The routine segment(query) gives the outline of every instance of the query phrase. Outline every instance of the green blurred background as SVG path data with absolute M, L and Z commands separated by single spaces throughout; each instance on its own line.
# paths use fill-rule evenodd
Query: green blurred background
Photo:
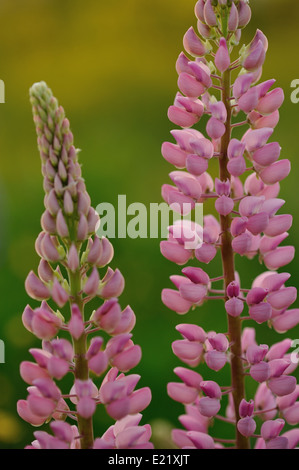
M 175 61 L 182 48 L 182 37 L 186 30 L 196 23 L 193 11 L 195 0 L 116 0 L 112 2 L 89 0 L 1 0 L 0 5 L 0 78 L 5 81 L 7 102 L 0 106 L 0 338 L 5 341 L 6 363 L 0 365 L 0 448 L 19 448 L 31 442 L 34 429 L 16 415 L 16 400 L 27 397 L 26 386 L 19 376 L 19 362 L 30 357 L 28 347 L 38 347 L 39 343 L 21 324 L 21 313 L 29 300 L 24 289 L 24 280 L 29 270 L 37 268 L 38 258 L 34 251 L 34 241 L 40 230 L 40 216 L 43 210 L 43 195 L 40 165 L 27 90 L 36 81 L 45 80 L 66 110 L 75 138 L 75 145 L 82 149 L 81 158 L 85 180 L 94 206 L 103 201 L 116 203 L 118 194 L 127 194 L 127 203 L 140 202 L 148 205 L 152 202 L 161 202 L 160 189 L 172 168 L 160 155 L 161 142 L 168 139 L 172 125 L 168 122 L 166 112 L 177 91 Z M 222 303 L 211 303 L 182 318 L 163 307 L 160 298 L 161 288 L 170 286 L 169 275 L 181 270 L 163 258 L 159 250 L 159 240 L 143 239 L 112 239 L 116 251 L 111 267 L 119 267 L 126 279 L 126 289 L 120 300 L 124 308 L 129 302 L 138 317 L 133 340 L 144 348 L 142 361 L 135 371 L 142 374 L 141 385 L 150 385 L 153 393 L 152 403 L 144 413 L 144 422 L 152 422 L 158 435 L 163 434 L 158 446 L 167 448 L 167 426 L 177 426 L 177 416 L 183 412 L 183 407 L 169 399 L 166 393 L 166 382 L 174 379 L 173 368 L 180 364 L 171 352 L 171 342 L 179 337 L 174 326 L 180 322 L 198 322 L 206 329 L 227 330 Z M 282 157 L 291 159 L 293 171 L 282 185 L 281 197 L 286 198 L 285 212 L 294 214 L 294 223 L 288 241 L 298 246 L 297 234 L 299 226 L 297 184 L 299 173 L 298 151 L 299 105 L 290 103 L 291 81 L 299 77 L 299 68 L 297 59 L 299 3 L 292 0 L 252 0 L 253 19 L 243 34 L 242 43 L 249 43 L 258 26 L 270 39 L 263 79 L 276 78 L 278 86 L 283 87 L 286 97 L 275 136 L 283 148 Z M 264 269 L 258 262 L 241 259 L 236 264 L 246 287 Z M 257 328 L 257 341 L 273 343 L 283 338 L 263 325 Z M 101 412 L 95 419 L 95 435 L 100 435 L 111 421 Z M 293 276 L 292 284 L 298 287 L 299 262 L 297 257 L 289 268 Z M 219 275 L 220 265 L 217 259 L 206 270 L 212 275 Z M 224 385 L 228 383 L 229 372 L 227 367 L 217 375 Z M 215 434 L 225 433 L 230 437 L 232 431 L 216 424 Z M 288 334 L 292 339 L 299 338 L 299 327 Z M 202 365 L 204 377 L 215 377 Z M 248 380 L 249 397 L 255 386 Z M 215 177 L 218 169 L 211 165 L 211 172 Z

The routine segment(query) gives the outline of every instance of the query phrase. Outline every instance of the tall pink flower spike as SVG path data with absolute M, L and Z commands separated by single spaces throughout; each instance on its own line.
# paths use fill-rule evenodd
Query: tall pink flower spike
M 25 307 L 22 319 L 25 327 L 42 341 L 42 347 L 29 349 L 35 362 L 25 361 L 21 363 L 20 372 L 23 379 L 28 385 L 28 395 L 26 400 L 19 400 L 17 406 L 18 414 L 35 427 L 50 422 L 51 434 L 44 431 L 34 432 L 35 440 L 27 448 L 38 449 L 85 449 L 89 448 L 126 449 L 153 448 L 150 442 L 151 430 L 149 425 L 138 426 L 142 416 L 140 412 L 146 408 L 151 400 L 151 390 L 147 387 L 135 390 L 140 378 L 137 374 L 126 374 L 138 364 L 141 358 L 141 348 L 133 343 L 131 332 L 135 324 L 135 315 L 129 305 L 123 311 L 117 301 L 124 288 L 124 278 L 117 268 L 114 272 L 109 266 L 105 275 L 99 274 L 99 269 L 108 265 L 113 257 L 113 248 L 108 239 L 99 237 L 95 234 L 98 216 L 90 204 L 90 198 L 86 190 L 77 156 L 78 152 L 73 145 L 73 136 L 63 109 L 44 82 L 33 84 L 30 95 L 42 164 L 42 173 L 44 177 L 45 211 L 41 220 L 42 230 L 36 241 L 36 250 L 41 259 L 38 268 L 38 275 L 31 271 L 26 280 L 25 285 L 28 295 L 42 303 L 38 308 Z M 115 422 L 102 437 L 94 440 L 93 431 L 93 417 L 98 406 L 105 407 L 107 412 Z M 62 392 L 56 382 L 64 378 L 69 373 L 74 379 L 72 389 Z M 88 315 L 86 311 L 89 302 L 95 298 L 103 300 L 102 304 Z M 93 334 L 102 331 L 104 337 Z
M 259 83 L 268 45 L 266 36 L 258 29 L 250 45 L 242 47 L 237 60 L 231 61 L 232 50 L 239 44 L 242 30 L 251 19 L 251 10 L 247 0 L 199 0 L 195 7 L 199 37 L 192 27 L 184 36 L 184 46 L 190 57 L 182 52 L 177 60 L 178 84 L 180 90 L 168 112 L 169 120 L 182 128 L 171 132 L 176 142 L 165 142 L 162 147 L 163 157 L 178 169 L 169 175 L 174 184 L 163 186 L 162 195 L 168 204 L 177 203 L 176 208 L 184 215 L 199 202 L 214 199 L 218 219 L 211 215 L 205 215 L 203 229 L 194 223 L 178 222 L 169 228 L 169 239 L 161 243 L 161 252 L 169 260 L 183 266 L 192 259 L 199 260 L 198 266 L 187 266 L 182 269 L 182 275 L 171 276 L 175 289 L 167 288 L 162 291 L 162 302 L 181 316 L 208 301 L 223 299 L 228 325 L 228 333 L 205 332 L 200 326 L 183 323 L 176 327 L 182 338 L 175 341 L 172 346 L 174 354 L 190 368 L 178 367 L 174 370 L 181 382 L 168 383 L 168 393 L 171 398 L 185 405 L 186 413 L 178 418 L 185 429 L 173 430 L 173 441 L 178 447 L 199 449 L 229 447 L 246 449 L 253 445 L 257 448 L 293 448 L 299 443 L 299 428 L 281 434 L 285 423 L 295 425 L 299 424 L 299 388 L 292 374 L 297 364 L 292 364 L 290 352 L 291 340 L 286 339 L 270 347 L 255 341 L 255 325 L 265 323 L 282 334 L 299 324 L 299 309 L 290 308 L 297 296 L 297 289 L 285 285 L 291 274 L 276 271 L 293 261 L 295 248 L 280 244 L 287 238 L 292 222 L 292 215 L 278 213 L 286 201 L 278 198 L 280 183 L 290 172 L 290 162 L 286 159 L 279 159 L 281 151 L 279 143 L 269 141 L 279 120 L 279 109 L 285 97 L 281 88 L 272 89 L 275 79 Z M 252 286 L 244 289 L 235 268 L 235 254 L 251 259 L 257 256 L 267 270 L 253 281 Z M 203 378 L 198 368 L 201 361 L 214 371 L 230 368 L 231 384 L 221 386 L 207 377 Z M 231 440 L 210 435 L 209 428 L 215 418 L 235 427 L 235 439 Z M 214 259 L 218 251 L 222 259 L 222 273 L 207 274 L 202 268 Z M 246 397 L 245 376 L 250 376 L 258 385 L 255 397 Z M 214 181 L 207 171 L 212 157 L 219 161 L 219 177 Z M 204 114 L 208 116 L 206 131 L 208 137 L 192 127 L 198 123 Z M 248 126 L 240 140 L 234 137 L 233 130 Z M 230 399 L 223 417 L 224 395 Z M 215 288 L 214 284 L 220 281 L 224 282 L 223 288 Z M 254 325 L 241 330 L 245 321 Z M 179 237 L 175 231 L 179 224 L 182 232 Z

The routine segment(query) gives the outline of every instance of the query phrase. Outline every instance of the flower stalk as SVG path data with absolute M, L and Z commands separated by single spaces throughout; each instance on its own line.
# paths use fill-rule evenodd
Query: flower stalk
M 87 350 L 87 337 L 84 331 L 78 339 L 72 338 L 74 351 L 74 355 L 75 369 L 74 374 L 76 379 L 83 381 L 87 381 L 89 378 L 89 371 L 88 362 L 86 358 Z M 92 448 L 94 442 L 93 429 L 93 422 L 92 417 L 86 418 L 78 415 L 78 431 L 80 436 L 82 436 L 81 441 L 81 449 L 87 449 Z M 70 291 L 73 299 L 73 303 L 78 306 L 84 323 L 84 307 L 82 299 L 82 295 L 80 295 L 81 289 L 81 279 L 80 272 L 78 271 L 74 273 L 68 270 L 68 274 L 70 282 Z
M 227 314 L 228 320 L 228 326 L 229 338 L 231 345 L 231 373 L 232 395 L 234 404 L 236 428 L 236 444 L 238 448 L 249 449 L 249 443 L 248 438 L 240 433 L 237 427 L 237 423 L 240 418 L 239 413 L 239 407 L 241 402 L 245 395 L 245 377 L 243 373 L 241 338 L 241 321 L 239 317 L 233 317 Z M 228 161 L 228 148 L 231 138 L 231 124 L 232 112 L 230 100 L 231 94 L 231 72 L 229 68 L 223 73 L 222 77 L 223 89 L 221 98 L 226 108 L 227 114 L 226 129 L 221 141 L 221 151 L 222 156 L 219 160 L 219 177 L 222 182 L 231 181 L 231 176 L 227 168 Z M 220 222 L 222 234 L 221 237 L 221 252 L 224 280 L 224 288 L 226 293 L 229 284 L 235 280 L 234 252 L 232 246 L 232 237 L 230 229 L 232 220 L 231 213 L 225 216 L 220 214 Z M 227 302 L 228 297 L 224 298 Z

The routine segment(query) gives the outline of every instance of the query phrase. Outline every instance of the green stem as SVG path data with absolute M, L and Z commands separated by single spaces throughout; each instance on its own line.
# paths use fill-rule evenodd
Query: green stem
M 245 396 L 245 389 L 243 367 L 241 358 L 242 354 L 241 343 L 241 321 L 239 317 L 234 318 L 228 314 L 228 328 L 231 344 L 231 376 L 233 392 L 232 391 L 235 413 L 236 426 L 240 418 L 239 413 L 239 406 L 241 401 Z M 220 152 L 222 156 L 219 160 L 220 170 L 220 178 L 222 181 L 231 180 L 231 177 L 227 169 L 228 158 L 227 151 L 231 136 L 231 125 L 232 109 L 230 103 L 230 94 L 231 76 L 230 69 L 223 73 L 222 80 L 223 83 L 222 100 L 226 107 L 227 113 L 226 131 L 221 140 L 221 148 Z M 222 243 L 221 248 L 225 293 L 229 283 L 235 280 L 234 254 L 232 247 L 232 237 L 230 232 L 231 218 L 230 214 L 227 216 L 221 216 Z M 249 448 L 249 440 L 240 434 L 236 427 L 236 442 L 237 448 L 245 449 Z
M 227 8 L 223 8 L 222 10 L 221 8 L 221 12 L 222 28 L 222 34 L 226 39 L 228 32 L 228 18 L 229 10 L 228 12 Z
M 89 376 L 88 362 L 86 358 L 87 346 L 86 335 L 84 332 L 78 340 L 73 338 L 73 344 L 75 356 L 75 378 L 84 381 L 88 380 Z M 81 449 L 85 449 L 92 448 L 94 439 L 93 436 L 93 424 L 92 417 L 86 419 L 78 415 L 78 424 L 79 434 L 81 436 Z M 69 276 L 72 299 L 72 303 L 76 304 L 79 308 L 81 312 L 83 321 L 84 321 L 84 307 L 81 294 L 78 293 L 81 291 L 81 276 L 79 270 L 74 273 L 70 271 L 68 272 Z

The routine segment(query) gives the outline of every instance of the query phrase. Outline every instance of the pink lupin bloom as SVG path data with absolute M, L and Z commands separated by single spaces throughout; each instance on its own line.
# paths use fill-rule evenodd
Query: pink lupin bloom
M 280 396 L 288 395 L 294 391 L 296 387 L 296 378 L 293 376 L 280 375 L 282 376 L 271 378 L 268 383 L 270 389 L 275 395 Z
M 69 299 L 69 296 L 67 292 L 57 279 L 55 279 L 52 287 L 52 291 L 51 294 L 54 301 L 60 308 L 64 306 Z
M 256 382 L 261 383 L 268 380 L 270 377 L 270 367 L 268 363 L 261 361 L 251 366 L 250 371 L 250 375 Z
M 220 400 L 213 398 L 208 397 L 204 397 L 199 400 L 198 405 L 199 410 L 202 415 L 210 418 L 216 415 L 219 411 L 221 407 Z
M 42 230 L 35 243 L 36 252 L 41 257 L 37 275 L 31 270 L 25 282 L 26 291 L 33 299 L 42 301 L 40 307 L 33 309 L 27 304 L 22 316 L 24 327 L 42 341 L 42 348 L 29 349 L 36 362 L 22 361 L 20 368 L 20 373 L 24 381 L 29 384 L 27 400 L 18 400 L 17 411 L 24 420 L 37 427 L 49 421 L 53 435 L 43 431 L 34 432 L 35 440 L 26 448 L 39 449 L 73 449 L 106 448 L 100 443 L 101 439 L 94 441 L 93 430 L 93 417 L 100 405 L 114 420 L 127 419 L 123 424 L 118 422 L 112 426 L 116 431 L 113 448 L 153 448 L 149 441 L 151 430 L 149 425 L 137 426 L 141 418 L 136 414 L 146 408 L 152 399 L 149 387 L 134 390 L 140 376 L 123 374 L 137 365 L 141 358 L 141 348 L 131 340 L 136 318 L 132 309 L 128 305 L 123 311 L 117 301 L 124 288 L 124 278 L 118 269 L 113 270 L 108 266 L 105 276 L 100 279 L 98 268 L 107 266 L 113 258 L 113 247 L 106 237 L 99 238 L 95 232 L 99 217 L 93 208 L 81 174 L 81 167 L 78 161 L 78 151 L 74 146 L 70 124 L 63 110 L 45 83 L 41 81 L 31 88 L 30 95 L 42 164 L 45 195 L 45 210 L 41 219 Z M 177 98 L 177 103 L 189 113 L 195 112 L 200 118 L 203 105 L 181 96 Z M 57 385 L 71 371 L 74 379 L 70 392 L 64 392 Z M 94 331 L 103 329 L 105 338 L 90 336 Z M 88 305 L 91 300 L 100 302 L 92 312 Z M 66 420 L 76 420 L 76 426 L 69 424 Z M 45 300 L 49 300 L 56 305 L 51 307 Z M 91 377 L 101 381 L 97 386 Z M 69 335 L 70 341 L 61 336 Z
M 53 356 L 49 359 L 48 363 L 47 368 L 50 375 L 55 378 L 59 380 L 63 378 L 69 371 L 69 366 L 70 368 L 69 362 L 62 358 L 54 356 Z
M 251 85 L 253 81 L 253 77 L 250 73 L 239 76 L 235 81 L 233 87 L 233 95 L 236 100 L 238 100 L 249 90 Z M 232 139 L 230 145 L 231 147 L 232 143 L 237 139 Z
M 238 15 L 239 17 L 238 28 L 244 28 L 249 22 L 251 18 L 251 10 L 248 4 L 245 0 L 241 0 L 238 5 Z
M 254 108 L 255 110 L 258 103 L 258 100 L 259 96 L 257 87 L 252 87 L 254 88 L 251 88 L 238 99 L 238 107 L 247 114 L 251 112 Z
M 177 340 L 172 343 L 172 348 L 175 355 L 181 360 L 192 367 L 196 367 L 199 363 L 201 361 L 204 349 L 203 345 L 206 339 L 206 335 L 202 328 L 196 325 L 180 324 L 182 325 L 178 325 L 176 329 L 180 332 L 184 339 L 182 340 Z
M 262 382 L 258 387 L 254 399 L 255 407 L 256 411 L 260 411 L 259 416 L 263 421 L 271 419 L 274 419 L 277 414 L 276 406 L 278 400 L 268 387 L 266 382 Z
M 109 333 L 111 333 L 120 320 L 122 315 L 121 309 L 117 298 L 111 298 L 103 303 L 101 307 L 100 307 L 93 313 L 92 318 L 93 322 Z
M 188 404 L 193 403 L 196 399 L 198 395 L 198 391 L 196 389 L 189 387 L 186 385 L 182 383 L 178 383 L 170 382 L 167 386 L 167 392 L 168 394 L 173 400 L 178 401 L 184 404 Z
M 46 450 L 55 449 L 77 449 L 81 447 L 78 444 L 78 438 L 76 442 L 75 440 L 78 435 L 78 431 L 76 426 L 70 426 L 71 430 L 73 434 L 73 439 L 71 442 L 67 442 L 55 436 L 49 434 L 43 431 L 38 431 L 34 432 L 35 439 L 30 445 L 25 447 L 27 449 L 48 449 Z
M 185 97 L 178 93 L 173 106 L 170 106 L 168 110 L 168 117 L 170 121 L 179 126 L 184 127 L 189 127 L 193 125 L 198 122 L 202 115 L 204 111 L 204 107 L 200 100 L 197 100 Z
M 226 291 L 229 298 L 236 297 L 238 297 L 240 293 L 240 287 L 237 281 L 232 281 L 228 286 Z
M 288 439 L 285 437 L 279 437 L 279 435 L 284 426 L 285 422 L 283 419 L 278 419 L 274 420 L 271 420 L 264 422 L 261 428 L 261 433 L 262 437 L 266 443 L 266 448 L 271 449 L 275 448 L 278 449 L 284 449 L 288 448 Z
M 266 52 L 262 40 L 258 40 L 257 44 L 251 46 L 248 51 L 244 55 L 244 57 L 242 61 L 242 64 L 245 69 L 250 72 L 254 72 L 258 70 L 263 66 L 265 59 Z
M 172 438 L 174 442 L 177 446 L 181 448 L 186 445 L 191 444 L 190 440 L 187 436 L 187 431 L 193 431 L 202 432 L 203 434 L 207 434 L 207 426 L 209 422 L 210 418 L 205 417 L 201 415 L 196 406 L 192 405 L 188 405 L 184 408 L 186 409 L 186 414 L 179 416 L 179 420 L 182 425 L 186 428 L 186 431 L 181 429 L 174 429 L 172 432 Z
M 243 311 L 244 307 L 244 305 L 243 301 L 235 296 L 226 301 L 225 303 L 225 307 L 226 311 L 229 315 L 233 317 L 237 317 L 240 316 Z
M 211 139 L 216 140 L 220 138 L 224 135 L 225 131 L 225 127 L 223 123 L 218 119 L 214 117 L 211 117 L 208 122 L 206 128 L 207 133 Z
M 26 383 L 31 384 L 38 378 L 48 378 L 49 376 L 48 371 L 44 368 L 40 367 L 38 364 L 27 361 L 23 361 L 20 366 L 20 374 L 22 378 Z
M 48 283 L 53 280 L 54 272 L 52 268 L 48 262 L 44 259 L 41 259 L 38 268 L 38 273 L 39 277 L 43 282 Z
M 93 296 L 97 293 L 99 285 L 100 280 L 99 278 L 99 274 L 97 268 L 94 267 L 92 271 L 85 284 L 83 289 L 85 293 L 91 296 Z
M 215 371 L 218 371 L 222 369 L 226 364 L 228 359 L 227 358 L 227 354 L 226 356 L 225 352 L 212 349 L 212 350 L 207 351 L 204 358 L 206 363 L 209 368 Z
M 178 291 L 171 289 L 163 289 L 162 294 L 162 300 L 165 305 L 172 310 L 180 314 L 186 314 L 190 309 L 192 305 L 192 302 L 187 300 L 183 299 Z
M 96 264 L 99 267 L 103 267 L 109 264 L 113 258 L 114 254 L 114 250 L 112 245 L 108 239 L 104 237 L 102 237 L 101 242 L 101 253 L 98 258 Z M 87 257 L 87 261 L 92 263 L 92 259 L 90 262 L 88 258 Z M 95 236 L 94 243 L 97 238 Z
M 216 211 L 221 215 L 225 216 L 231 213 L 234 207 L 234 203 L 232 199 L 228 196 L 222 195 L 216 200 L 215 207 Z
M 26 279 L 25 286 L 27 292 L 29 296 L 33 298 L 33 299 L 40 300 L 48 299 L 50 296 L 50 292 L 49 290 L 43 283 L 34 273 L 32 270 L 28 275 Z
M 190 54 L 195 57 L 200 57 L 205 55 L 208 51 L 202 40 L 197 36 L 192 26 L 185 34 L 183 40 L 184 47 L 186 51 Z
M 61 394 L 61 392 L 52 380 L 48 377 L 41 377 L 33 379 L 33 386 L 27 388 L 29 394 L 26 400 L 19 400 L 17 406 L 18 412 L 23 419 L 35 426 L 38 426 L 42 424 L 51 417 L 54 416 L 56 407 L 59 406 Z
M 184 168 L 186 164 L 186 159 L 187 153 L 183 150 L 177 145 L 169 142 L 163 142 L 161 150 L 162 154 L 166 161 L 167 161 L 175 166 L 175 167 L 180 168 Z
M 199 81 L 192 75 L 188 73 L 184 72 L 183 72 L 179 74 L 178 82 L 178 86 L 181 92 L 187 96 L 188 97 L 195 98 L 195 99 L 202 95 L 205 91 L 203 84 Z
M 94 413 L 96 409 L 96 404 L 92 394 L 93 393 L 92 382 L 91 380 L 87 381 L 82 381 L 78 379 L 75 382 L 75 389 L 78 400 L 77 403 L 77 411 L 82 417 L 87 419 L 91 417 Z
M 117 420 L 129 415 L 138 413 L 145 409 L 151 401 L 151 393 L 149 388 L 145 387 L 138 390 L 134 390 L 136 385 L 140 379 L 140 375 L 133 374 L 126 376 L 123 374 L 118 375 L 118 371 L 116 368 L 112 368 L 106 375 L 99 390 L 99 399 L 105 406 L 108 414 L 113 418 Z
M 149 425 L 140 426 L 139 424 L 142 418 L 142 414 L 139 413 L 126 417 L 119 420 L 106 431 L 101 438 L 96 438 L 93 449 L 153 449 L 153 445 L 149 441 L 151 434 L 151 429 Z
M 239 413 L 242 418 L 251 417 L 253 413 L 254 409 L 254 401 L 252 400 L 251 399 L 248 403 L 246 400 L 242 399 L 242 400 L 239 407 Z
M 212 27 L 217 25 L 217 20 L 214 9 L 213 10 L 212 2 L 211 0 L 207 0 L 205 3 L 204 10 L 203 8 L 204 20 L 206 24 Z
M 239 431 L 243 436 L 248 437 L 252 436 L 254 433 L 256 428 L 256 424 L 255 420 L 251 417 L 247 417 L 249 416 L 242 418 L 238 421 L 237 426 L 237 427 Z
M 299 395 L 299 389 L 298 385 L 297 385 L 295 390 L 291 393 L 282 397 L 279 397 L 277 400 L 278 407 L 283 417 L 289 425 L 297 425 L 299 422 L 298 405 L 298 401 L 295 401 L 298 399 Z
M 235 4 L 233 3 L 231 7 L 231 8 L 228 21 L 228 30 L 232 32 L 235 32 L 239 27 L 239 15 L 238 10 Z
M 279 333 L 284 333 L 293 328 L 299 323 L 299 309 L 291 309 L 285 311 L 281 313 L 277 316 L 272 319 L 272 324 L 274 329 Z
M 123 333 L 125 334 L 118 335 L 110 339 L 107 343 L 105 351 L 109 359 L 112 366 L 116 367 L 120 370 L 124 372 L 128 371 L 136 366 L 140 362 L 141 358 L 141 349 L 139 345 L 134 345 L 130 338 L 133 336 L 129 333 Z
M 215 59 L 215 64 L 219 71 L 223 72 L 227 70 L 230 64 L 230 59 L 226 40 L 225 38 L 221 38 L 219 44 L 219 48 L 216 54 Z
M 168 395 L 173 399 L 182 403 L 188 404 L 189 403 L 194 403 L 198 396 L 201 386 L 202 379 L 201 375 L 195 372 L 182 367 L 174 368 L 174 371 L 178 377 L 182 379 L 184 383 L 169 383 L 167 387 Z
M 62 325 L 62 321 L 60 317 L 56 315 L 52 312 L 41 307 L 36 309 L 35 309 L 31 324 L 31 331 L 40 339 L 46 340 L 51 339 L 56 335 Z
M 35 426 L 41 426 L 45 422 L 48 417 L 39 416 L 32 413 L 29 407 L 27 400 L 18 400 L 17 405 L 17 411 L 20 417 L 25 421 Z
M 175 66 L 179 76 L 178 86 L 181 93 L 177 94 L 169 115 L 171 121 L 182 128 L 170 131 L 176 142 L 166 142 L 162 146 L 162 156 L 177 169 L 169 174 L 173 184 L 162 185 L 162 197 L 178 214 L 190 217 L 189 231 L 176 237 L 175 228 L 186 225 L 185 221 L 177 221 L 169 227 L 168 239 L 161 242 L 161 252 L 166 259 L 180 266 L 185 264 L 182 273 L 177 272 L 169 277 L 175 288 L 163 288 L 162 301 L 166 307 L 186 317 L 204 303 L 217 301 L 217 307 L 209 309 L 216 326 L 221 304 L 223 300 L 228 326 L 226 334 L 217 331 L 207 333 L 194 323 L 179 325 L 177 328 L 184 338 L 173 341 L 172 348 L 176 357 L 200 375 L 203 361 L 212 374 L 230 366 L 232 384 L 222 388 L 218 384 L 214 391 L 208 374 L 198 390 L 198 375 L 188 375 L 185 370 L 178 373 L 183 383 L 170 382 L 168 392 L 171 398 L 185 405 L 187 413 L 178 419 L 187 430 L 175 430 L 172 433 L 174 444 L 181 448 L 213 448 L 222 446 L 209 438 L 215 434 L 212 429 L 209 437 L 211 419 L 221 413 L 220 397 L 215 391 L 218 386 L 222 394 L 228 394 L 227 419 L 233 420 L 235 427 L 235 448 L 250 448 L 249 437 L 255 437 L 258 419 L 271 420 L 277 416 L 278 402 L 290 396 L 281 409 L 288 423 L 297 424 L 299 419 L 299 407 L 296 394 L 296 380 L 292 375 L 297 366 L 291 362 L 290 340 L 270 347 L 262 339 L 257 343 L 254 330 L 260 324 L 284 333 L 299 323 L 299 309 L 291 307 L 297 297 L 296 289 L 288 284 L 290 274 L 276 271 L 294 260 L 295 248 L 284 243 L 294 220 L 291 215 L 280 212 L 285 202 L 279 195 L 281 184 L 291 171 L 290 160 L 280 158 L 282 149 L 272 136 L 279 121 L 279 112 L 284 100 L 283 90 L 278 86 L 274 89 L 275 79 L 260 81 L 269 41 L 259 29 L 248 46 L 240 47 L 239 54 L 233 54 L 233 50 L 241 41 L 241 31 L 251 19 L 251 11 L 248 1 L 199 0 L 195 6 L 198 32 L 191 27 L 184 36 L 183 44 L 187 53 L 181 52 Z M 239 255 L 250 260 L 256 258 L 265 265 L 267 271 L 256 278 L 251 285 L 243 286 L 235 267 Z M 198 202 L 204 204 L 212 198 L 217 216 L 205 215 L 201 230 L 193 229 L 192 211 Z M 256 448 L 287 448 L 288 437 L 278 435 L 257 437 Z M 247 402 L 245 375 L 249 375 L 256 383 L 255 399 Z M 214 272 L 212 262 L 220 251 L 222 270 Z M 219 164 L 219 177 L 213 179 L 208 171 Z M 244 128 L 242 137 L 236 138 L 235 129 Z M 200 120 L 202 113 L 207 115 L 206 128 Z M 211 263 L 207 272 L 195 271 Z M 249 322 L 252 327 L 242 329 L 243 321 Z M 223 280 L 223 287 L 213 285 Z M 223 448 L 230 444 L 223 439 Z
M 101 281 L 98 289 L 97 294 L 104 299 L 107 299 L 120 296 L 124 289 L 124 279 L 122 275 L 118 269 L 114 271 L 109 267 L 105 276 Z
M 76 340 L 80 338 L 83 333 L 85 329 L 84 323 L 83 321 L 81 312 L 79 308 L 76 304 L 73 304 L 71 310 L 71 318 L 68 324 L 68 327 L 71 334 L 73 338 L 77 339 Z
M 229 347 L 229 343 L 227 337 L 223 334 L 221 333 L 215 334 L 213 331 L 212 335 L 210 332 L 208 335 L 208 340 L 207 338 L 208 344 L 209 342 L 212 347 L 212 348 L 218 351 L 225 352 L 227 351 Z
M 189 431 L 188 433 L 187 431 L 187 436 L 193 444 L 195 449 L 213 449 L 215 446 L 214 442 L 211 436 L 208 436 L 210 435 L 195 431 Z
M 252 157 L 254 161 L 255 162 L 262 167 L 265 167 L 275 162 L 279 158 L 280 154 L 281 148 L 277 142 L 273 142 L 267 144 L 259 149 L 253 153 Z
M 295 255 L 295 250 L 293 246 L 284 246 L 282 247 L 278 247 L 266 253 L 263 258 L 264 258 L 264 262 L 267 268 L 270 269 L 275 270 L 280 268 L 290 263 L 293 259 Z
M 200 387 L 202 391 L 207 395 L 199 399 L 198 402 L 198 408 L 201 415 L 210 418 L 216 415 L 219 411 L 221 406 L 220 401 L 222 394 L 221 390 L 219 386 L 216 382 L 212 381 L 205 381 L 200 383 Z
M 78 439 L 76 439 L 78 435 L 78 431 L 77 426 L 72 426 L 65 422 L 59 421 L 52 421 L 50 424 L 51 429 L 55 435 L 51 435 L 43 431 L 36 431 L 34 434 L 36 440 L 32 442 L 31 446 L 27 446 L 27 448 L 36 449 L 73 449 L 80 448 L 78 445 Z
M 45 419 L 52 415 L 56 407 L 56 403 L 51 399 L 41 396 L 33 389 L 29 390 L 29 394 L 27 398 L 28 405 L 31 412 L 36 415 L 39 416 L 43 417 Z
M 199 412 L 197 404 L 192 405 L 186 405 L 185 410 L 186 414 L 179 416 L 179 420 L 186 430 L 178 429 L 172 430 L 172 437 L 173 441 L 177 447 L 182 448 L 197 448 L 196 446 L 199 448 L 214 448 L 214 443 L 212 438 L 207 434 L 210 419 L 204 416 Z M 193 443 L 196 436 L 196 441 L 196 445 Z M 191 435 L 188 433 L 192 433 Z
M 108 365 L 108 358 L 105 351 L 101 350 L 103 343 L 103 338 L 99 337 L 94 337 L 91 341 L 90 346 L 87 352 L 86 357 L 89 362 L 89 368 L 97 375 L 101 375 L 106 369 Z
M 255 109 L 261 114 L 264 115 L 269 115 L 273 113 L 278 109 L 279 109 L 282 104 L 284 100 L 284 94 L 282 89 L 280 88 L 276 88 L 265 95 L 259 100 L 258 105 Z

